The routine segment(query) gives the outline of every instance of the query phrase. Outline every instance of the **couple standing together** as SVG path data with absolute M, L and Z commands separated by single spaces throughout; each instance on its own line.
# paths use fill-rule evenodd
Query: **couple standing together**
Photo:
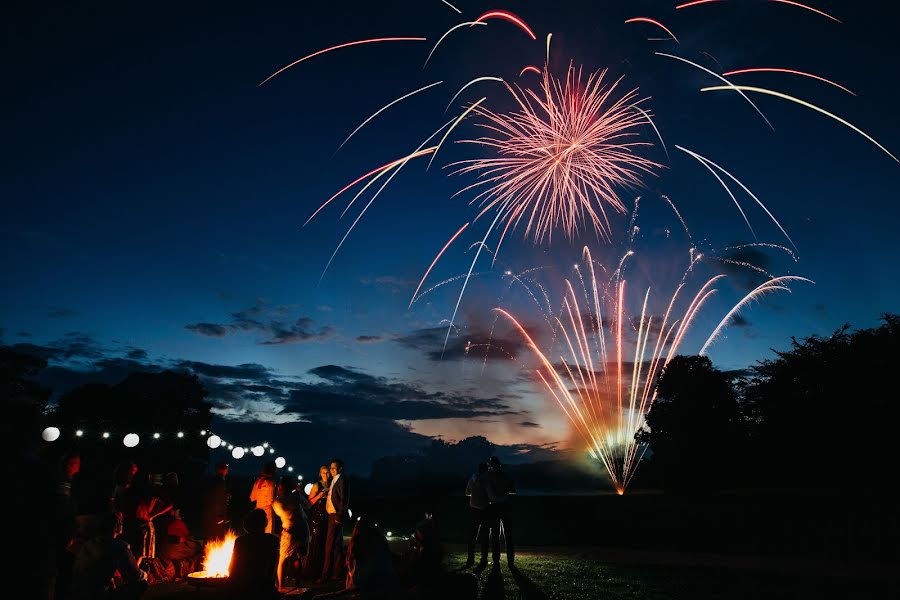
M 511 496 L 516 494 L 514 482 L 503 470 L 498 457 L 492 456 L 488 463 L 479 463 L 478 472 L 472 475 L 466 487 L 466 494 L 469 498 L 469 508 L 470 524 L 468 540 L 468 555 L 467 566 L 474 565 L 476 540 L 481 542 L 481 558 L 480 565 L 483 569 L 487 564 L 488 542 L 489 535 L 492 548 L 493 568 L 499 568 L 500 554 L 500 532 L 502 528 L 506 542 L 507 561 L 510 567 L 514 566 L 514 551 L 511 503 Z
M 305 555 L 302 568 L 304 578 L 321 582 L 342 579 L 344 567 L 344 556 L 342 528 L 349 515 L 349 484 L 343 476 L 344 462 L 338 458 L 319 468 L 319 479 L 310 486 L 307 498 L 309 502 L 308 535 L 305 531 L 307 518 L 297 502 L 286 503 L 284 497 L 295 495 L 296 484 L 285 490 L 281 484 L 276 487 L 274 483 L 275 463 L 269 463 L 264 467 L 251 492 L 250 499 L 267 517 L 264 533 L 273 533 L 273 512 L 277 513 L 282 522 L 281 547 L 278 565 L 279 586 L 283 584 L 281 575 L 284 563 L 296 550 Z

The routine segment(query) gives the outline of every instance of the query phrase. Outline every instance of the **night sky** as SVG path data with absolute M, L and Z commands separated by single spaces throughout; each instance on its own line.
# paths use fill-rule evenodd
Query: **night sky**
M 508 2 L 502 5 L 456 0 L 461 16 L 439 0 L 369 3 L 124 3 L 21 6 L 3 19 L 7 48 L 0 225 L 0 342 L 51 359 L 42 380 L 59 392 L 93 379 L 115 383 L 131 370 L 186 369 L 200 375 L 212 394 L 218 429 L 237 440 L 274 439 L 288 453 L 324 459 L 340 451 L 363 473 L 372 457 L 413 450 L 438 434 L 449 440 L 483 434 L 521 460 L 548 456 L 568 443 L 567 424 L 523 371 L 530 361 L 520 340 L 502 323 L 493 332 L 501 352 L 466 352 L 466 344 L 487 341 L 495 306 L 505 306 L 537 326 L 523 293 L 509 289 L 500 274 L 540 265 L 553 294 L 585 242 L 603 257 L 620 254 L 628 217 L 615 217 L 613 246 L 585 237 L 536 247 L 519 232 L 505 242 L 493 273 L 473 279 L 444 356 L 441 343 L 462 281 L 443 286 L 408 310 L 410 295 L 435 254 L 454 232 L 477 214 L 470 195 L 450 196 L 472 180 L 443 167 L 474 150 L 449 143 L 427 173 L 424 162 L 410 162 L 371 206 L 320 282 L 324 266 L 357 212 L 339 218 L 348 196 L 302 227 L 314 209 L 358 175 L 410 152 L 465 104 L 442 114 L 452 95 L 471 78 L 490 74 L 532 86 L 522 66 L 543 63 L 545 35 L 554 32 L 550 68 L 559 75 L 571 61 L 591 71 L 603 68 L 646 95 L 672 159 L 657 146 L 649 154 L 667 166 L 640 191 L 621 191 L 628 206 L 641 194 L 638 276 L 668 290 L 683 271 L 689 243 L 659 195 L 672 197 L 703 251 L 754 240 L 725 191 L 697 161 L 673 149 L 677 143 L 713 159 L 741 179 L 772 210 L 796 243 L 799 262 L 776 252 L 747 255 L 773 273 L 802 275 L 816 281 L 751 306 L 709 353 L 720 369 L 742 369 L 790 344 L 791 336 L 826 335 L 845 323 L 872 327 L 882 312 L 900 310 L 898 164 L 863 137 L 820 114 L 776 98 L 751 96 L 776 127 L 774 133 L 736 93 L 698 91 L 718 81 L 687 65 L 654 55 L 655 51 L 675 53 L 719 72 L 746 67 L 788 67 L 816 73 L 849 87 L 856 97 L 821 82 L 780 74 L 736 75 L 734 83 L 772 88 L 810 101 L 848 120 L 898 155 L 896 10 L 873 3 L 813 2 L 844 21 L 843 25 L 794 7 L 757 1 L 735 1 L 675 11 L 675 2 Z M 755 279 L 732 268 L 728 285 L 698 322 L 685 350 L 696 352 L 710 330 Z M 535 29 L 538 42 L 501 20 L 449 36 L 423 71 L 424 58 L 441 33 L 492 8 L 512 9 Z M 488 221 L 478 220 L 435 268 L 427 285 L 465 272 Z M 259 82 L 285 64 L 328 45 L 377 36 L 425 36 L 430 41 L 360 46 L 317 57 L 258 87 Z M 335 154 L 340 141 L 376 109 L 407 92 L 440 79 L 445 83 L 384 112 Z M 758 241 L 786 244 L 776 226 L 743 195 Z M 470 87 L 460 98 L 466 104 L 486 95 L 496 110 L 510 107 L 502 87 L 490 82 Z M 682 43 L 647 40 L 661 33 L 647 24 L 622 24 L 633 16 L 653 16 L 672 28 Z M 468 122 L 453 139 L 479 134 Z

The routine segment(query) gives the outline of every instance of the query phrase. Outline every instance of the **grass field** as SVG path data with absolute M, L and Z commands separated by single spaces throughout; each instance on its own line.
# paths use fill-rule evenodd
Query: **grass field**
M 557 554 L 522 553 L 516 558 L 517 568 L 510 571 L 503 558 L 499 572 L 488 569 L 480 574 L 480 600 L 689 600 L 704 599 L 739 600 L 762 599 L 769 600 L 814 598 L 818 600 L 882 599 L 900 598 L 900 584 L 869 582 L 837 577 L 782 575 L 760 572 L 718 569 L 703 567 L 624 566 L 581 557 L 562 556 Z M 151 586 L 144 600 L 205 600 L 218 597 L 212 590 L 196 590 L 183 583 Z M 447 567 L 452 570 L 461 568 L 465 561 L 465 554 L 453 553 L 447 556 Z
M 524 554 L 517 557 L 517 571 L 510 571 L 504 563 L 498 573 L 487 570 L 480 575 L 480 599 L 485 600 L 645 600 L 731 599 L 780 599 L 813 598 L 826 600 L 900 597 L 900 588 L 896 584 L 878 583 L 862 583 L 852 580 L 815 577 L 786 577 L 767 574 L 740 572 L 693 567 L 628 567 L 599 563 L 593 560 L 541 554 Z M 459 568 L 465 563 L 465 555 L 452 553 L 447 561 L 450 568 Z

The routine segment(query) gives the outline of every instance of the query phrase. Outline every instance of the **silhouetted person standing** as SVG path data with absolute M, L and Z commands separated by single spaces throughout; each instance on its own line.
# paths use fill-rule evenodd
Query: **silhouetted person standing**
M 321 580 L 333 579 L 340 580 L 343 574 L 344 562 L 343 538 L 342 533 L 343 524 L 348 516 L 348 497 L 349 487 L 346 478 L 341 475 L 345 465 L 342 460 L 336 459 L 329 464 L 332 480 L 326 499 L 326 511 L 328 515 L 328 524 L 326 537 L 325 558 Z
M 215 474 L 212 480 L 208 482 L 204 495 L 203 516 L 203 534 L 208 540 L 225 538 L 229 525 L 228 508 L 231 495 L 228 490 L 226 478 L 229 470 L 229 465 L 225 462 L 218 462 L 215 466 Z
M 488 471 L 488 463 L 479 463 L 477 472 L 471 476 L 466 487 L 466 494 L 469 498 L 469 523 L 467 567 L 474 565 L 476 539 L 481 541 L 481 564 L 486 566 L 488 550 L 488 538 L 490 526 L 490 521 L 488 514 L 490 503 L 486 487 L 486 482 Z
M 514 566 L 514 550 L 511 496 L 516 493 L 515 486 L 511 478 L 503 471 L 500 461 L 496 456 L 492 456 L 489 462 L 489 469 L 486 480 L 486 490 L 491 503 L 490 508 L 492 521 L 491 536 L 494 568 L 499 568 L 500 552 L 499 536 L 501 525 L 505 535 L 508 566 Z

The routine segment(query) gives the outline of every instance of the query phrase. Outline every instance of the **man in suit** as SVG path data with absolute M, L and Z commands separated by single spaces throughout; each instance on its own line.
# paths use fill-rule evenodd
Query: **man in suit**
M 345 564 L 343 544 L 343 524 L 347 520 L 349 512 L 348 506 L 349 486 L 346 478 L 342 477 L 344 462 L 338 458 L 330 462 L 330 470 L 332 477 L 332 483 L 326 499 L 326 511 L 328 515 L 328 525 L 326 537 L 325 557 L 321 581 L 342 579 Z

